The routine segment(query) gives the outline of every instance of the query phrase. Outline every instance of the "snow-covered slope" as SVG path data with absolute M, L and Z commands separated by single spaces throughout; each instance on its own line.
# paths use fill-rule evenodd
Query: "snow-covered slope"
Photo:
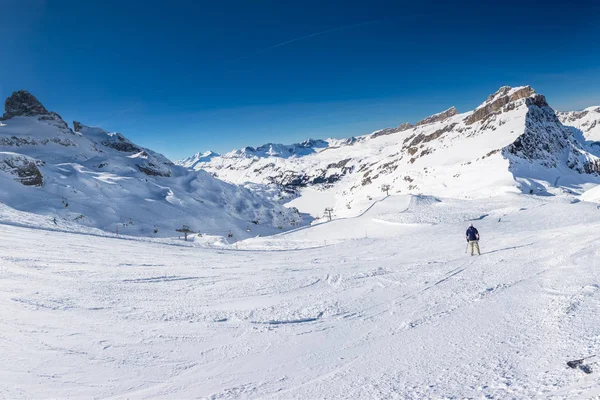
M 223 399 L 597 399 L 600 394 L 600 367 L 597 359 L 588 359 L 592 374 L 568 368 L 565 362 L 597 353 L 600 346 L 599 211 L 589 202 L 570 203 L 569 196 L 532 196 L 515 194 L 480 200 L 465 200 L 419 196 L 390 196 L 357 219 L 343 219 L 275 236 L 249 239 L 227 249 L 193 248 L 148 242 L 25 229 L 0 224 L 0 351 L 2 355 L 0 398 Z M 481 234 L 482 257 L 465 255 L 464 231 L 472 219 Z
M 210 150 L 202 153 L 198 152 L 192 156 L 182 160 L 179 160 L 175 163 L 187 168 L 194 169 L 199 163 L 203 163 L 210 162 L 213 158 L 221 155 Z
M 175 165 L 162 155 L 137 145 L 118 133 L 110 133 L 75 122 L 73 131 L 57 113 L 47 111 L 37 99 L 26 91 L 18 91 L 6 100 L 6 111 L 0 125 L 0 201 L 15 209 L 44 215 L 55 224 L 71 222 L 114 232 L 119 224 L 120 233 L 135 235 L 160 236 L 175 236 L 175 229 L 187 225 L 197 232 L 223 236 L 232 234 L 235 239 L 277 232 L 300 224 L 303 218 L 292 210 L 273 203 L 245 189 L 216 179 L 203 171 L 194 171 Z
M 538 94 L 529 86 L 519 87 L 502 87 L 473 111 L 460 114 L 454 107 L 425 119 L 413 125 L 406 123 L 396 128 L 377 131 L 369 135 L 337 141 L 333 146 L 327 142 L 317 149 L 311 146 L 309 151 L 300 152 L 297 145 L 291 147 L 293 151 L 285 151 L 286 147 L 269 145 L 259 152 L 243 150 L 230 153 L 196 164 L 194 168 L 205 170 L 224 180 L 240 184 L 247 182 L 277 185 L 284 190 L 306 192 L 305 188 L 312 187 L 333 193 L 335 204 L 322 204 L 322 208 L 327 206 L 334 207 L 339 215 L 354 215 L 363 211 L 363 207 L 354 207 L 369 198 L 380 196 L 382 185 L 389 185 L 391 193 L 416 194 L 420 193 L 467 198 L 476 198 L 509 192 L 534 192 L 539 194 L 566 189 L 570 191 L 582 190 L 587 184 L 599 182 L 597 149 L 577 137 L 572 130 L 561 123 L 543 95 Z
M 573 127 L 581 131 L 586 140 L 593 141 L 600 141 L 600 106 L 592 106 L 594 107 L 589 107 L 581 111 L 561 112 L 557 112 L 558 117 L 564 125 Z

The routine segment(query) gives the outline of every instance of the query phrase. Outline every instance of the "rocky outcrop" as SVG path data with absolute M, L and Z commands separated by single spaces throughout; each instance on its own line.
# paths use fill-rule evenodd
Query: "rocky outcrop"
M 11 146 L 18 147 L 31 146 L 46 145 L 52 143 L 65 147 L 73 147 L 77 144 L 68 138 L 58 137 L 48 138 L 44 138 L 37 140 L 29 138 L 24 138 L 15 136 L 5 137 L 0 136 L 0 146 Z
M 500 112 L 507 104 L 536 94 L 534 90 L 530 86 L 526 86 L 514 89 L 508 86 L 505 86 L 500 88 L 497 92 L 489 96 L 487 100 L 474 111 L 465 121 L 467 125 L 470 125 L 487 118 Z M 544 96 L 540 95 L 536 95 L 540 97 L 535 101 L 542 105 L 547 105 Z
M 503 154 L 511 160 L 511 156 L 515 156 L 522 160 L 526 160 L 530 162 L 536 162 L 548 168 L 555 168 L 566 159 L 566 166 L 580 173 L 598 173 L 600 163 L 598 158 L 587 152 L 582 143 L 576 140 L 569 128 L 562 125 L 555 113 L 547 104 L 544 96 L 535 94 L 526 99 L 525 103 L 528 108 L 525 125 L 525 131 L 511 144 L 503 149 Z
M 19 116 L 29 116 L 50 115 L 50 113 L 41 103 L 38 99 L 27 91 L 23 90 L 20 90 L 15 92 L 5 100 L 5 112 L 2 118 L 4 120 Z
M 404 131 L 409 129 L 413 127 L 413 125 L 409 123 L 404 123 L 395 128 L 386 128 L 375 132 L 371 134 L 370 138 L 374 138 L 378 137 L 392 134 Z
M 101 143 L 105 146 L 109 147 L 121 152 L 133 153 L 137 153 L 143 151 L 140 147 L 134 144 L 127 139 L 122 135 L 120 133 L 116 133 Z
M 166 168 L 162 168 L 159 166 L 151 162 L 145 162 L 143 163 L 137 164 L 138 169 L 145 174 L 149 176 L 155 176 L 170 177 L 171 173 L 170 169 Z
M 81 132 L 84 126 L 84 125 L 77 121 L 73 121 L 73 127 L 75 132 Z
M 422 133 L 414 137 L 408 146 L 409 147 L 413 147 L 425 143 L 430 142 L 439 138 L 445 133 L 452 131 L 457 124 L 458 123 L 452 123 L 454 124 L 447 125 L 440 129 L 439 129 L 432 133 L 427 135 Z
M 43 176 L 39 168 L 45 164 L 41 161 L 32 159 L 28 157 L 12 153 L 0 153 L 0 170 L 15 176 L 15 180 L 26 186 L 33 186 L 40 187 L 44 185 Z
M 5 100 L 5 112 L 0 119 L 5 121 L 15 117 L 37 117 L 38 120 L 46 122 L 47 124 L 55 126 L 65 133 L 73 133 L 66 122 L 57 113 L 48 111 L 37 98 L 27 91 L 23 90 L 15 91 Z
M 449 118 L 458 114 L 458 110 L 453 106 L 452 107 L 440 113 L 435 114 L 424 119 L 416 123 L 415 126 L 420 126 L 437 122 L 443 121 Z

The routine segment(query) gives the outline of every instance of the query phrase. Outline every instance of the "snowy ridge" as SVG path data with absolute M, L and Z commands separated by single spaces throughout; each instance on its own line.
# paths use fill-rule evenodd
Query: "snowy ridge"
M 557 112 L 557 115 L 563 124 L 574 128 L 580 131 L 588 141 L 600 141 L 600 106 L 592 106 L 594 107 L 589 107 L 581 111 L 561 112 Z
M 258 147 L 246 147 L 240 150 L 236 150 L 226 154 L 225 157 L 234 158 L 253 158 L 257 157 L 261 158 L 276 157 L 281 158 L 300 157 L 316 153 L 330 146 L 329 141 L 309 139 L 301 143 L 297 143 L 290 145 L 277 144 L 273 143 L 268 143 Z
M 216 236 L 229 236 L 233 241 L 260 234 L 270 234 L 302 224 L 303 217 L 294 211 L 273 203 L 248 190 L 214 178 L 204 171 L 194 171 L 175 165 L 163 155 L 135 144 L 119 133 L 111 133 L 75 122 L 73 131 L 56 113 L 47 111 L 35 97 L 24 91 L 18 91 L 6 100 L 6 110 L 0 126 L 0 202 L 18 210 L 44 215 L 57 226 L 68 222 L 112 232 L 119 230 L 121 234 L 149 236 L 177 236 L 175 230 L 187 224 L 193 231 Z
M 529 86 L 513 87 L 504 86 L 491 95 L 473 111 L 460 113 L 453 107 L 443 112 L 435 114 L 413 125 L 407 123 L 370 134 L 342 141 L 343 145 L 329 146 L 320 151 L 311 151 L 299 157 L 281 157 L 278 151 L 265 151 L 257 158 L 244 150 L 226 154 L 195 166 L 227 181 L 239 184 L 248 183 L 278 186 L 283 192 L 306 193 L 308 187 L 332 193 L 333 200 L 327 206 L 335 207 L 340 215 L 354 215 L 360 210 L 352 208 L 368 198 L 380 196 L 382 185 L 389 185 L 391 193 L 414 194 L 421 193 L 465 198 L 482 197 L 510 192 L 527 192 L 546 193 L 564 190 L 579 192 L 598 182 L 598 148 L 589 145 L 561 122 L 544 97 Z
M 212 158 L 221 156 L 217 153 L 210 150 L 203 153 L 199 152 L 188 158 L 176 161 L 176 164 L 182 166 L 186 168 L 195 169 L 196 165 L 200 163 L 204 163 L 209 162 Z

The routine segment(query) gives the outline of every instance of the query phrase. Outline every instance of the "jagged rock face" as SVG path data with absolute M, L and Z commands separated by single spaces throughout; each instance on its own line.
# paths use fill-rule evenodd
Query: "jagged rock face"
M 416 123 L 415 126 L 419 126 L 429 124 L 431 123 L 443 121 L 449 118 L 458 114 L 458 111 L 454 106 L 443 112 L 430 116 Z
M 118 133 L 117 133 L 109 138 L 101 143 L 105 146 L 109 147 L 121 152 L 132 153 L 142 152 L 142 149 L 128 140 L 122 135 Z
M 33 186 L 40 187 L 44 185 L 43 176 L 38 167 L 44 166 L 44 163 L 38 160 L 34 160 L 27 157 L 14 154 L 10 154 L 0 153 L 0 170 L 15 176 L 15 180 L 26 186 Z
M 147 162 L 145 163 L 137 164 L 138 169 L 145 174 L 149 176 L 158 176 L 167 177 L 171 176 L 171 170 L 163 168 L 151 162 Z
M 507 104 L 515 101 L 524 98 L 534 95 L 535 91 L 530 86 L 526 86 L 514 91 L 511 87 L 506 86 L 499 89 L 496 93 L 489 96 L 485 103 L 476 109 L 465 121 L 467 125 L 471 125 L 501 111 Z M 545 104 L 545 99 L 542 95 L 543 101 Z
M 15 117 L 37 117 L 39 121 L 43 121 L 49 125 L 55 126 L 65 133 L 73 133 L 66 122 L 55 112 L 49 112 L 41 103 L 38 99 L 27 91 L 23 90 L 20 90 L 15 92 L 5 100 L 5 112 L 1 119 L 5 121 Z
M 377 131 L 372 134 L 371 133 L 371 138 L 375 138 L 377 137 L 389 135 L 407 130 L 413 127 L 413 125 L 409 123 L 404 123 L 395 128 L 387 128 Z
M 547 122 L 556 123 L 556 116 L 547 109 L 541 109 L 537 108 L 530 108 L 528 112 L 525 132 L 514 142 L 505 148 L 506 152 L 530 161 L 539 161 L 544 165 L 551 168 L 556 166 L 556 158 L 552 155 L 560 153 L 569 145 L 569 132 L 565 129 L 557 131 L 555 129 L 551 131 L 546 128 Z
M 48 115 L 50 114 L 47 109 L 43 106 L 35 96 L 24 90 L 20 90 L 15 92 L 5 100 L 5 112 L 2 118 L 4 120 L 19 116 L 29 116 Z
M 0 136 L 0 146 L 10 146 L 19 147 L 32 146 L 45 145 L 53 143 L 65 147 L 75 147 L 76 143 L 70 139 L 62 137 L 44 138 L 38 140 L 27 138 L 23 138 L 15 136 L 5 137 Z
M 531 162 L 537 162 L 548 168 L 556 168 L 565 158 L 567 167 L 579 173 L 598 174 L 600 163 L 599 159 L 585 149 L 583 144 L 576 140 L 569 128 L 563 126 L 554 111 L 548 105 L 544 96 L 535 94 L 525 99 L 525 103 L 528 108 L 525 131 L 515 142 L 504 148 L 505 156 L 512 155 Z

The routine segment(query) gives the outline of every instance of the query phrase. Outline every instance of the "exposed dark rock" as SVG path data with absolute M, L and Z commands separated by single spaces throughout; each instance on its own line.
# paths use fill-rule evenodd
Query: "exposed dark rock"
M 47 109 L 40 103 L 38 99 L 27 91 L 23 90 L 15 91 L 5 100 L 5 112 L 2 118 L 4 120 L 19 116 L 29 116 L 50 115 Z
M 334 168 L 344 168 L 347 164 L 347 163 L 351 161 L 351 159 L 345 159 L 336 163 L 332 163 L 328 165 L 327 164 L 327 169 Z
M 51 125 L 55 126 L 65 133 L 73 133 L 66 122 L 56 112 L 50 112 L 40 103 L 38 99 L 27 91 L 23 90 L 20 90 L 15 92 L 5 100 L 5 112 L 0 120 L 7 120 L 16 117 L 37 117 L 40 121 L 44 121 Z
M 41 172 L 38 168 L 34 162 L 30 162 L 23 166 L 17 169 L 18 180 L 25 186 L 34 186 L 39 187 L 43 186 L 43 176 Z
M 49 143 L 54 143 L 66 147 L 76 146 L 76 144 L 68 138 L 46 138 L 41 140 L 37 140 L 17 137 L 18 136 L 12 136 L 10 137 L 0 137 L 0 145 L 5 146 L 13 146 L 17 147 L 28 146 L 45 145 Z
M 371 136 L 371 138 L 376 138 L 376 137 L 388 135 L 396 133 L 407 130 L 413 127 L 410 123 L 404 123 L 399 126 L 395 128 L 387 128 L 374 132 Z
M 117 133 L 109 139 L 111 140 L 105 140 L 102 144 L 107 147 L 109 147 L 121 152 L 133 153 L 137 153 L 142 151 L 142 149 L 134 144 L 128 140 L 122 135 Z
M 445 133 L 450 132 L 458 123 L 453 123 L 442 128 L 428 135 L 420 134 L 414 137 L 409 146 L 410 147 L 414 147 L 420 144 L 429 142 L 436 139 L 440 137 Z M 410 148 L 409 151 L 410 153 Z
M 80 122 L 77 121 L 73 121 L 73 125 L 75 133 L 76 132 L 80 132 L 82 130 L 83 126 Z
M 274 168 L 276 165 L 273 163 L 269 163 L 259 168 L 254 169 L 253 173 L 254 172 L 257 173 L 261 173 L 265 170 L 269 168 Z
M 16 180 L 26 186 L 35 186 L 39 187 L 43 186 L 43 176 L 38 167 L 43 166 L 44 162 L 37 160 L 33 161 L 27 157 L 16 155 L 15 156 L 3 158 L 0 162 L 0 171 L 4 171 L 16 176 L 15 180 Z
M 568 167 L 580 173 L 586 173 L 586 171 L 596 171 L 596 161 L 584 155 L 585 152 L 573 136 L 571 131 L 560 123 L 554 111 L 547 106 L 544 96 L 536 95 L 526 100 L 529 107 L 526 119 L 525 132 L 521 135 L 510 145 L 503 148 L 503 155 L 508 156 L 512 155 L 531 162 L 535 161 L 548 168 L 554 168 L 566 155 L 566 162 Z
M 416 123 L 415 126 L 419 126 L 442 121 L 453 116 L 458 114 L 457 110 L 454 106 L 440 113 L 435 114 L 424 119 Z
M 381 170 L 383 174 L 384 173 L 388 173 L 388 174 L 394 171 L 398 168 L 398 160 L 394 160 L 383 164 L 378 167 L 378 170 Z
M 526 101 L 526 105 L 530 106 L 534 105 L 540 107 L 545 107 L 549 106 L 544 95 L 539 94 L 533 94 L 533 95 L 527 98 Z M 557 117 L 556 117 L 555 113 L 553 113 L 555 122 L 559 122 Z
M 312 185 L 323 185 L 328 186 L 338 181 L 344 176 L 354 171 L 354 166 L 346 166 L 352 159 L 346 159 L 338 162 L 329 164 L 325 169 L 318 170 L 310 174 L 306 173 L 301 173 L 294 171 L 287 171 L 279 173 L 277 176 L 272 176 L 267 178 L 269 183 L 278 185 L 282 187 L 286 190 L 292 192 L 300 188 Z M 332 173 L 331 169 L 335 169 L 336 173 Z M 337 171 L 341 168 L 341 172 Z
M 500 152 L 501 150 L 499 149 L 495 149 L 497 150 L 493 150 L 487 153 L 486 155 L 482 156 L 482 160 L 483 159 L 487 158 L 495 154 Z
M 161 169 L 153 163 L 149 162 L 148 163 L 138 164 L 137 165 L 138 169 L 145 174 L 151 176 L 158 176 L 167 177 L 171 176 L 171 171 L 169 170 L 165 170 Z
M 600 160 L 590 160 L 586 162 L 585 161 L 583 168 L 584 168 L 584 172 L 588 174 L 600 174 Z

